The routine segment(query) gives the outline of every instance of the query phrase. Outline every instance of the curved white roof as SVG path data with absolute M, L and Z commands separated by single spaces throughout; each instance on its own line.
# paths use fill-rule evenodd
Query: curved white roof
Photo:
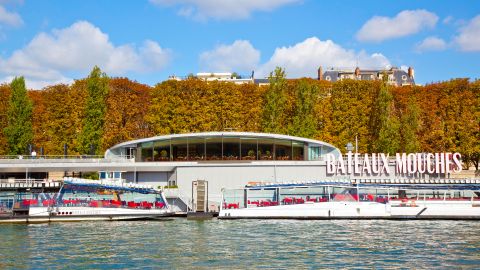
M 308 143 L 309 146 L 325 146 L 332 149 L 330 150 L 340 155 L 341 155 L 340 150 L 334 146 L 328 143 L 321 141 L 298 137 L 286 135 L 267 133 L 245 132 L 199 132 L 197 133 L 192 133 L 174 134 L 158 136 L 147 138 L 130 141 L 122 143 L 115 145 L 109 149 L 105 153 L 105 157 L 113 155 L 116 149 L 120 149 L 126 147 L 137 147 L 137 144 L 142 143 L 158 141 L 179 138 L 191 138 L 198 137 L 202 138 L 209 137 L 223 137 L 221 136 L 230 137 L 255 138 L 260 139 L 262 138 L 271 139 L 290 140 Z

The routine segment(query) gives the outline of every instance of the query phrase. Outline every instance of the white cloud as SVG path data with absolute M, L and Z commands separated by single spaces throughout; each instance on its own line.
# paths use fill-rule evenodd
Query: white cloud
M 154 41 L 147 40 L 139 48 L 130 44 L 115 46 L 109 39 L 108 35 L 87 21 L 80 21 L 66 28 L 54 30 L 50 33 L 41 33 L 34 37 L 24 48 L 14 51 L 11 56 L 6 59 L 0 59 L 0 76 L 6 77 L 17 76 L 25 76 L 28 87 L 72 80 L 63 74 L 80 73 L 85 74 L 96 64 L 109 75 L 122 75 L 128 72 L 144 72 L 160 70 L 167 65 L 171 57 L 170 51 L 162 48 Z
M 444 50 L 447 48 L 447 44 L 443 39 L 436 37 L 432 36 L 426 38 L 421 42 L 417 44 L 415 48 L 417 52 L 432 51 L 439 51 Z
M 459 46 L 462 51 L 471 52 L 480 51 L 480 15 L 478 15 L 468 22 L 468 24 L 460 29 L 460 34 L 454 38 L 454 42 Z
M 285 47 L 277 48 L 269 61 L 264 64 L 259 68 L 258 73 L 261 76 L 266 76 L 278 66 L 285 68 L 288 77 L 316 77 L 318 67 L 355 68 L 357 65 L 361 68 L 384 68 L 390 65 L 389 61 L 386 57 L 379 53 L 368 54 L 364 51 L 357 52 L 346 49 L 330 40 L 323 41 L 314 36 L 301 42 L 289 47 Z
M 397 38 L 406 36 L 417 33 L 426 28 L 433 28 L 439 19 L 437 15 L 431 12 L 424 10 L 404 10 L 392 18 L 388 17 L 375 16 L 368 20 L 357 33 L 356 37 L 359 41 L 374 42 L 380 42 L 384 40 Z
M 205 20 L 209 18 L 234 20 L 235 19 L 244 19 L 249 17 L 254 11 L 270 11 L 285 5 L 298 2 L 302 0 L 150 0 L 151 3 L 163 6 L 179 6 L 180 8 L 178 14 L 182 16 L 189 17 L 200 20 Z
M 203 52 L 200 56 L 200 66 L 207 71 L 231 72 L 235 71 L 240 72 L 250 71 L 258 65 L 260 58 L 260 52 L 253 47 L 249 41 L 243 40 L 237 40 L 230 45 L 221 45 L 210 51 Z
M 454 18 L 453 16 L 448 16 L 446 17 L 442 20 L 443 25 L 444 24 L 451 24 L 449 23 L 453 22 Z
M 0 23 L 15 27 L 19 27 L 19 26 L 23 25 L 23 21 L 19 14 L 12 12 L 7 11 L 3 6 L 0 6 Z

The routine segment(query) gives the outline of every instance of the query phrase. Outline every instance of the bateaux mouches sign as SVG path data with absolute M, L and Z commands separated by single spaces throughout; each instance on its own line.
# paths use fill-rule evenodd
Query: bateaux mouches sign
M 397 153 L 394 158 L 390 158 L 389 154 L 379 153 L 368 154 L 352 153 L 350 152 L 344 156 L 337 157 L 331 154 L 326 154 L 327 175 L 368 175 L 372 176 L 379 175 L 394 175 L 418 174 L 447 174 L 453 172 L 459 172 L 462 170 L 461 157 L 461 153 Z M 394 169 L 392 169 L 392 165 L 391 161 L 394 162 Z

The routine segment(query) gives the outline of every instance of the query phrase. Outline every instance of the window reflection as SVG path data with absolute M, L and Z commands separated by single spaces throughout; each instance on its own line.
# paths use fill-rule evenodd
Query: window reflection
M 169 161 L 170 159 L 170 140 L 160 140 L 162 141 L 157 141 L 154 143 L 153 160 L 156 161 Z
M 147 142 L 141 144 L 141 160 L 144 161 L 152 161 L 153 159 L 153 142 Z
M 273 160 L 273 151 L 274 139 L 259 139 L 258 142 L 258 155 L 260 160 Z
M 205 160 L 205 139 L 203 138 L 189 138 L 188 145 L 188 160 Z
M 231 137 L 224 137 L 223 140 L 223 160 L 239 160 L 240 158 L 240 140 L 239 138 Z
M 206 144 L 206 159 L 209 160 L 221 160 L 222 158 L 222 138 L 220 137 L 214 137 L 210 138 L 206 138 L 205 140 Z
M 290 140 L 276 140 L 275 143 L 275 159 L 278 160 L 291 160 L 292 158 L 292 141 Z
M 258 159 L 257 154 L 257 139 L 255 138 L 242 138 L 240 139 L 241 143 L 241 159 L 244 160 L 256 160 Z
M 300 142 L 293 141 L 292 144 L 293 161 L 294 160 L 304 160 L 304 143 Z
M 171 140 L 172 156 L 172 160 L 175 161 L 184 161 L 188 160 L 188 147 L 187 142 L 188 144 L 188 139 L 186 138 L 177 138 Z

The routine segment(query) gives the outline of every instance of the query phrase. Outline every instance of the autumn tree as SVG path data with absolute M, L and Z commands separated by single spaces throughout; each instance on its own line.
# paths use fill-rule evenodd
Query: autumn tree
M 42 90 L 36 93 L 42 97 L 34 99 L 34 129 L 35 133 L 34 140 L 35 144 L 44 148 L 45 154 L 52 155 L 62 155 L 64 152 L 63 146 L 67 145 L 69 154 L 77 154 L 81 153 L 75 147 L 78 143 L 78 138 L 81 131 L 87 93 L 86 92 L 86 80 L 76 80 L 72 86 L 63 84 L 59 84 L 46 87 Z
M 298 83 L 295 90 L 296 94 L 296 99 L 295 110 L 292 123 L 290 127 L 290 134 L 296 136 L 309 138 L 313 138 L 316 132 L 316 117 L 314 113 L 314 106 L 317 100 L 319 90 L 317 85 L 313 82 L 310 82 L 305 79 L 301 79 Z
M 7 127 L 8 121 L 7 113 L 10 94 L 10 85 L 6 84 L 2 84 L 1 86 L 0 84 L 0 155 L 4 155 L 8 153 L 8 149 L 7 140 L 5 135 L 2 131 Z
M 383 76 L 383 80 L 377 99 L 376 99 L 374 112 L 375 114 L 371 131 L 374 139 L 373 146 L 374 151 L 393 154 L 397 152 L 400 146 L 399 137 L 399 132 L 400 124 L 399 120 L 395 114 L 394 107 L 393 98 L 388 85 L 388 76 L 384 72 Z
M 284 133 L 285 127 L 283 122 L 285 105 L 286 99 L 285 93 L 286 83 L 285 72 L 281 67 L 277 67 L 274 72 L 270 72 L 269 81 L 270 85 L 268 90 L 265 94 L 263 115 L 262 116 L 262 131 L 270 133 Z
M 401 137 L 401 141 L 402 151 L 408 153 L 415 153 L 420 151 L 420 144 L 417 136 L 420 125 L 419 121 L 420 113 L 420 109 L 414 96 L 411 96 L 409 100 L 405 111 L 400 118 L 401 126 L 400 133 Z
M 25 85 L 25 81 L 23 77 L 15 77 L 10 85 L 11 92 L 7 112 L 7 127 L 3 129 L 6 137 L 8 146 L 8 153 L 11 155 L 25 154 L 28 150 L 28 146 L 32 141 L 33 137 L 32 116 L 32 102 L 28 97 Z
M 109 82 L 109 91 L 106 100 L 107 108 L 105 118 L 104 132 L 102 141 L 103 145 L 102 149 L 107 149 L 116 144 L 127 141 L 152 136 L 153 134 L 149 125 L 145 120 L 150 104 L 150 87 L 130 80 L 126 78 L 112 78 Z
M 330 143 L 336 145 L 343 151 L 345 146 L 348 142 L 353 142 L 357 136 L 358 140 L 358 148 L 359 152 L 363 152 L 367 151 L 367 147 L 371 144 L 368 125 L 371 113 L 373 96 L 377 90 L 378 84 L 377 82 L 350 80 L 343 80 L 334 83 L 331 92 L 330 103 L 331 113 L 331 122 L 329 123 L 328 119 L 323 120 L 329 125 L 330 129 L 331 139 Z
M 79 149 L 82 153 L 97 154 L 101 154 L 102 137 L 104 128 L 106 109 L 106 98 L 108 94 L 108 77 L 99 68 L 95 66 L 87 79 L 87 97 L 82 130 L 79 136 Z

